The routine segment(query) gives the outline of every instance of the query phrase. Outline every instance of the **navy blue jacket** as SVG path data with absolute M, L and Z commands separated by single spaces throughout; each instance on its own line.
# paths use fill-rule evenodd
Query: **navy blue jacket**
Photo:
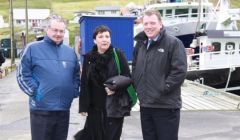
M 54 42 L 46 35 L 43 40 L 31 43 L 25 49 L 18 67 L 17 76 L 17 80 L 20 87 L 26 94 L 30 96 L 29 105 L 30 103 L 30 109 L 35 110 L 49 110 L 47 111 L 56 110 L 69 110 L 73 99 L 79 95 L 79 86 L 80 80 L 79 71 L 80 67 L 78 62 L 77 57 L 73 49 L 63 44 L 62 43 L 58 45 Z

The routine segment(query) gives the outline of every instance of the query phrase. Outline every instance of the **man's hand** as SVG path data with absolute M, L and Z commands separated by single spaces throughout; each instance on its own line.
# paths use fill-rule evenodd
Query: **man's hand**
M 86 112 L 81 112 L 80 114 L 83 116 L 88 116 L 88 113 Z

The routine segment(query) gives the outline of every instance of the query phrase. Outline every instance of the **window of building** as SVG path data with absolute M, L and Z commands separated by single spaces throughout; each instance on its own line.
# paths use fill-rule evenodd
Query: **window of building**
M 21 24 L 21 20 L 16 20 L 17 25 L 18 24 Z
M 99 16 L 100 15 L 104 15 L 105 13 L 105 11 L 98 11 Z
M 112 9 L 111 14 L 116 14 L 117 13 L 114 9 L 113 11 Z

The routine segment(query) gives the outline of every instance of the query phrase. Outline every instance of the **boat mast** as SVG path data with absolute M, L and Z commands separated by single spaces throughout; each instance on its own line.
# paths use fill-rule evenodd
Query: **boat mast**
M 201 32 L 200 26 L 201 24 L 201 22 L 203 18 L 203 9 L 202 0 L 198 0 L 199 4 L 198 9 L 198 19 L 195 31 L 195 34 L 191 44 L 190 45 L 191 48 L 197 48 L 195 47 L 199 46 L 199 42 L 197 41 L 198 33 Z

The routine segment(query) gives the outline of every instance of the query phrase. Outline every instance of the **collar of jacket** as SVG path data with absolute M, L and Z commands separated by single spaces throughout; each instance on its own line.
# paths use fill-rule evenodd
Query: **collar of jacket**
M 63 40 L 61 43 L 57 44 L 51 39 L 46 35 L 45 35 L 43 40 L 55 46 L 61 46 L 63 44 Z
M 87 57 L 85 56 L 89 57 L 93 55 L 94 55 L 98 54 L 98 50 L 97 45 L 93 45 L 92 49 L 87 53 L 82 55 L 85 57 Z M 113 56 L 113 47 L 111 44 L 110 46 L 106 52 L 101 55 L 104 55 Z
M 135 41 L 140 41 L 144 43 L 145 45 L 147 43 L 148 39 L 148 38 L 143 30 L 142 32 L 138 33 L 134 38 Z M 166 31 L 165 27 L 163 27 L 160 31 L 158 39 L 156 42 L 158 42 L 162 37 L 165 33 Z

